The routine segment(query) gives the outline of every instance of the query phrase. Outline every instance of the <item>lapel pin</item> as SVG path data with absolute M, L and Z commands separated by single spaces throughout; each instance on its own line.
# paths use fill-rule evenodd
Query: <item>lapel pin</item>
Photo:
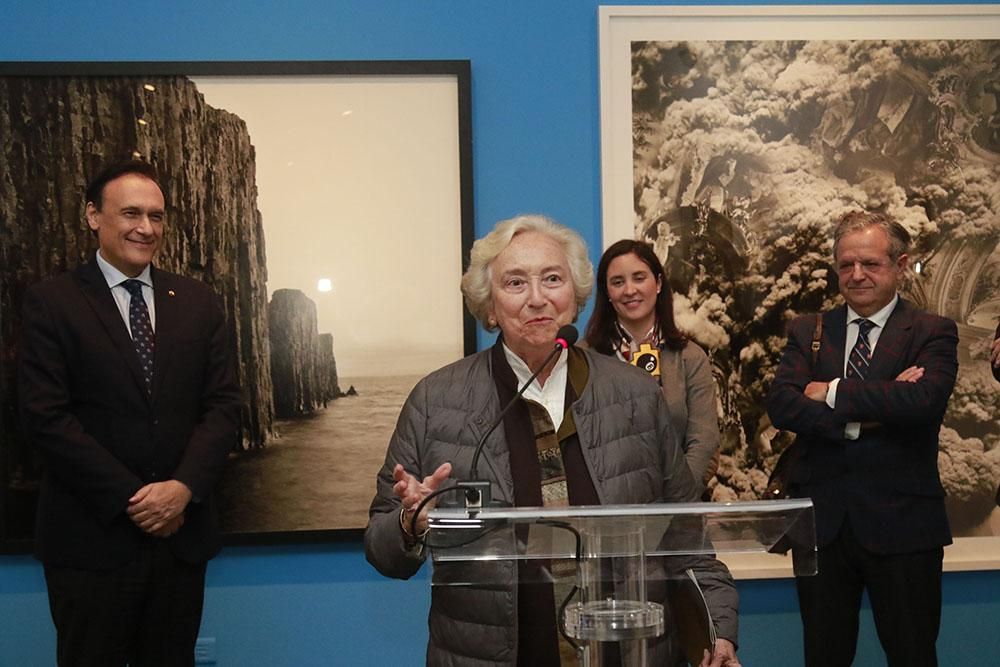
M 168 296 L 173 297 L 176 295 L 174 291 L 172 290 L 168 290 L 168 293 L 167 291 Z

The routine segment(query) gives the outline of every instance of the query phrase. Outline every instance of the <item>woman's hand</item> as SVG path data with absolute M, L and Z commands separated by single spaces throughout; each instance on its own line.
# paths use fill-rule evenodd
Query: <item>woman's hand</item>
M 735 647 L 733 643 L 726 639 L 718 638 L 715 643 L 714 651 L 712 655 L 706 650 L 700 667 L 740 667 L 740 664 L 735 654 Z
M 424 478 L 422 482 L 406 471 L 400 463 L 393 468 L 393 478 L 395 482 L 393 489 L 393 493 L 400 498 L 403 508 L 402 523 L 404 530 L 411 538 L 415 535 L 410 534 L 413 514 L 417 507 L 426 496 L 438 489 L 443 482 L 449 477 L 452 469 L 451 464 L 446 462 L 439 466 L 431 475 Z M 421 534 L 427 530 L 428 524 L 427 514 L 435 505 L 435 501 L 430 501 L 422 510 L 417 520 L 417 535 Z

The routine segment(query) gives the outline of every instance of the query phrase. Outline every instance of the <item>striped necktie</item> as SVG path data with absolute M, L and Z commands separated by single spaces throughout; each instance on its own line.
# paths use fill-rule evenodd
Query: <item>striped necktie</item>
M 151 387 L 153 371 L 154 345 L 154 335 L 146 302 L 142 293 L 142 282 L 132 279 L 121 283 L 130 294 L 129 313 L 129 322 L 134 345 L 140 361 L 147 391 L 151 393 Z
M 848 365 L 846 374 L 849 379 L 855 377 L 864 380 L 869 370 L 872 352 L 868 337 L 869 332 L 875 327 L 874 323 L 866 319 L 860 318 L 855 320 L 859 328 L 858 336 L 855 344 L 848 358 Z

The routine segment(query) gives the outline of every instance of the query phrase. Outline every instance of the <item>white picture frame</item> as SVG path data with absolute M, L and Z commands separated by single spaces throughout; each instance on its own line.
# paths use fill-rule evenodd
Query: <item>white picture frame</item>
M 631 41 L 799 40 L 964 39 L 1000 39 L 1000 8 L 996 5 L 958 5 L 936 6 L 914 5 L 862 5 L 854 6 L 600 6 L 599 25 L 602 216 L 602 242 L 604 249 L 620 238 L 636 238 L 637 218 L 633 203 L 633 145 Z M 955 544 L 945 549 L 946 571 L 1000 569 L 1000 536 L 956 538 Z M 780 555 L 735 555 L 726 559 L 740 578 L 791 577 L 790 560 Z

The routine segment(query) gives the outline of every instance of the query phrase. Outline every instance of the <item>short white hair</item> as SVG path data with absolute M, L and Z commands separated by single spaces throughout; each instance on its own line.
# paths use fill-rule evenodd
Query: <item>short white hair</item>
M 586 303 L 591 293 L 594 281 L 593 268 L 588 256 L 586 244 L 576 232 L 543 215 L 521 215 L 498 223 L 491 232 L 476 241 L 471 249 L 469 266 L 461 279 L 461 288 L 468 310 L 487 330 L 496 329 L 496 324 L 489 322 L 489 314 L 492 304 L 492 263 L 508 246 L 517 234 L 532 231 L 546 235 L 558 243 L 565 254 L 575 295 L 578 315 Z

